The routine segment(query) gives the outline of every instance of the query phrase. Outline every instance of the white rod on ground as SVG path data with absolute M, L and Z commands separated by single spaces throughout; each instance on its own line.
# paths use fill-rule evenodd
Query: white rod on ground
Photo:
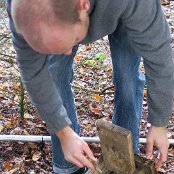
M 0 141 L 16 141 L 31 142 L 38 142 L 47 141 L 51 141 L 51 137 L 50 136 L 46 136 L 32 135 L 0 135 Z M 84 141 L 94 143 L 98 143 L 100 142 L 99 137 L 81 137 Z M 139 142 L 142 144 L 146 144 L 146 138 L 141 138 L 140 137 Z M 169 139 L 169 143 L 172 145 L 174 145 L 174 139 Z

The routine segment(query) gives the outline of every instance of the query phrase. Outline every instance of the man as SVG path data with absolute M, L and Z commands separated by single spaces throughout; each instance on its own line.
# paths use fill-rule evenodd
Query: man
M 13 35 L 13 41 L 17 54 L 17 58 L 21 71 L 21 75 L 32 100 L 41 116 L 46 122 L 52 132 L 53 156 L 53 169 L 55 173 L 64 174 L 78 174 L 83 173 L 83 166 L 93 169 L 91 160 L 96 160 L 87 145 L 76 133 L 79 133 L 79 123 L 76 116 L 75 106 L 70 84 L 73 79 L 73 58 L 76 52 L 79 43 L 83 44 L 92 42 L 108 34 L 111 51 L 111 55 L 113 64 L 113 75 L 114 83 L 117 87 L 115 94 L 115 101 L 113 119 L 113 123 L 120 125 L 132 131 L 134 149 L 134 153 L 138 153 L 139 126 L 141 117 L 141 112 L 143 93 L 144 80 L 142 75 L 139 71 L 140 56 L 143 56 L 146 72 L 146 76 L 148 91 L 149 121 L 152 125 L 149 130 L 147 138 L 147 157 L 151 159 L 154 145 L 159 149 L 160 156 L 156 163 L 156 169 L 158 170 L 167 157 L 168 142 L 167 137 L 166 128 L 172 109 L 172 104 L 174 80 L 173 75 L 174 67 L 172 59 L 172 53 L 170 45 L 171 38 L 167 23 L 161 9 L 160 0 L 125 0 L 121 1 L 117 0 L 29 0 L 7 0 L 7 5 L 10 21 L 10 25 Z

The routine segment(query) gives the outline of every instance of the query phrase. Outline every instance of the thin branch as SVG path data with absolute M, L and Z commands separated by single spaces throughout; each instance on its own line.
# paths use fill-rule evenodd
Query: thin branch
M 79 89 L 84 91 L 88 93 L 93 93 L 100 94 L 100 91 L 96 91 L 94 90 L 88 89 L 84 87 L 74 85 L 70 85 L 74 88 Z
M 15 59 L 15 56 L 11 56 L 7 54 L 1 53 L 0 52 L 0 56 L 3 56 L 8 57 L 12 59 Z M 5 61 L 7 60 L 5 59 L 0 58 L 0 60 Z
M 10 37 L 2 37 L 4 38 L 0 38 L 0 45 L 2 45 L 10 39 L 12 38 Z
M 1 55 L 11 58 L 9 59 L 5 59 L 1 57 L 0 56 L 0 61 L 3 61 L 8 63 L 12 65 L 15 69 L 16 70 L 19 72 L 19 71 L 18 67 L 15 67 L 16 63 L 13 59 L 15 58 L 15 57 L 8 55 L 6 55 L 2 53 L 0 53 L 0 55 Z
M 83 87 L 75 85 L 70 85 L 74 88 L 79 89 L 84 91 L 88 93 L 93 93 L 101 95 L 112 94 L 114 93 L 114 91 L 112 92 L 104 92 L 110 89 L 114 88 L 114 86 L 107 87 L 107 88 L 101 91 L 97 91 L 85 88 L 86 87 Z
M 100 93 L 102 94 L 106 94 L 105 91 L 112 89 L 114 89 L 114 85 L 111 86 L 106 88 Z

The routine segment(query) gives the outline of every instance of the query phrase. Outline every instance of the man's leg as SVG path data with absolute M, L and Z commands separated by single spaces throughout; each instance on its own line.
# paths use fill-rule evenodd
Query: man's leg
M 132 133 L 134 152 L 136 155 L 139 151 L 139 131 L 141 116 L 142 108 L 143 92 L 145 80 L 144 76 L 139 70 L 139 65 L 142 58 L 137 54 L 132 45 L 132 43 L 123 25 L 119 25 L 114 33 L 108 36 L 110 44 L 111 54 L 113 66 L 113 79 L 115 87 L 115 94 L 114 98 L 115 102 L 114 104 L 113 123 L 123 127 L 129 129 Z
M 61 95 L 64 107 L 66 108 L 68 115 L 72 123 L 71 128 L 77 133 L 79 133 L 80 129 L 79 120 L 78 122 L 75 106 L 74 99 L 71 87 L 71 83 L 73 79 L 73 59 L 77 50 L 77 47 L 74 47 L 72 54 L 70 56 L 62 55 L 49 55 L 49 69 L 51 73 L 53 79 L 56 85 L 57 89 Z M 51 135 L 53 150 L 53 169 L 55 173 L 62 174 L 69 174 L 74 172 L 79 169 L 78 168 L 72 164 L 66 161 L 63 154 L 59 140 L 55 134 Z

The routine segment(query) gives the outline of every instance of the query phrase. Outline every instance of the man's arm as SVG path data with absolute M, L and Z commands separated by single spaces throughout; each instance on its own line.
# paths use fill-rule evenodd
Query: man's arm
M 91 169 L 95 169 L 89 159 L 96 161 L 91 151 L 88 146 L 70 127 L 71 122 L 68 117 L 66 110 L 63 105 L 62 101 L 48 70 L 47 60 L 47 56 L 36 52 L 29 47 L 27 43 L 23 42 L 20 46 L 21 41 L 15 39 L 13 34 L 13 40 L 15 48 L 17 52 L 18 59 L 18 63 L 20 67 L 21 72 L 23 81 L 31 98 L 33 103 L 36 107 L 39 113 L 42 118 L 47 124 L 49 128 L 52 132 L 56 134 L 60 141 L 66 160 L 80 167 L 86 166 Z
M 166 20 L 163 14 L 161 7 L 160 0 L 135 0 L 130 2 L 127 8 L 122 16 L 122 20 L 129 34 L 138 53 L 143 56 L 144 60 L 145 69 L 146 77 L 148 92 L 148 120 L 152 125 L 148 133 L 147 140 L 147 156 L 152 156 L 152 150 L 154 145 L 159 149 L 160 153 L 160 158 L 156 164 L 156 167 L 158 170 L 162 163 L 166 159 L 168 144 L 167 135 L 165 127 L 167 125 L 172 111 L 174 82 L 174 66 L 172 58 L 172 50 L 170 45 L 171 39 L 169 28 Z M 160 131 L 160 134 L 156 133 Z
M 23 37 L 23 36 L 16 32 L 16 30 L 12 19 L 11 12 L 11 1 L 9 0 L 7 2 L 7 11 L 9 16 L 9 20 L 10 28 L 12 33 L 12 37 L 13 45 L 16 51 L 17 55 L 17 59 L 21 74 L 23 82 L 25 85 L 33 102 L 42 118 L 48 125 L 51 131 L 55 133 L 55 132 L 60 130 L 64 127 L 71 124 L 71 122 L 68 117 L 65 109 L 63 106 L 62 101 L 55 86 L 50 74 L 48 70 L 48 66 L 47 55 L 41 54 L 33 50 L 28 44 Z
M 6 1 L 8 2 L 8 10 L 10 26 L 13 35 L 12 40 L 13 38 L 13 44 L 17 54 L 17 60 L 21 71 L 22 79 L 33 102 L 42 118 L 47 124 L 52 133 L 56 133 L 57 137 L 60 139 L 64 154 L 67 160 L 81 167 L 86 165 L 89 168 L 93 169 L 93 165 L 91 163 L 88 159 L 89 158 L 96 161 L 91 151 L 86 143 L 70 128 L 71 122 L 67 115 L 66 109 L 63 107 L 62 100 L 51 77 L 50 73 L 48 69 L 48 65 L 47 55 L 41 54 L 33 50 L 24 39 L 21 35 L 16 32 L 11 16 L 10 11 L 10 1 Z M 76 160 L 74 157 L 75 154 Z M 76 154 L 73 153 L 76 152 Z

